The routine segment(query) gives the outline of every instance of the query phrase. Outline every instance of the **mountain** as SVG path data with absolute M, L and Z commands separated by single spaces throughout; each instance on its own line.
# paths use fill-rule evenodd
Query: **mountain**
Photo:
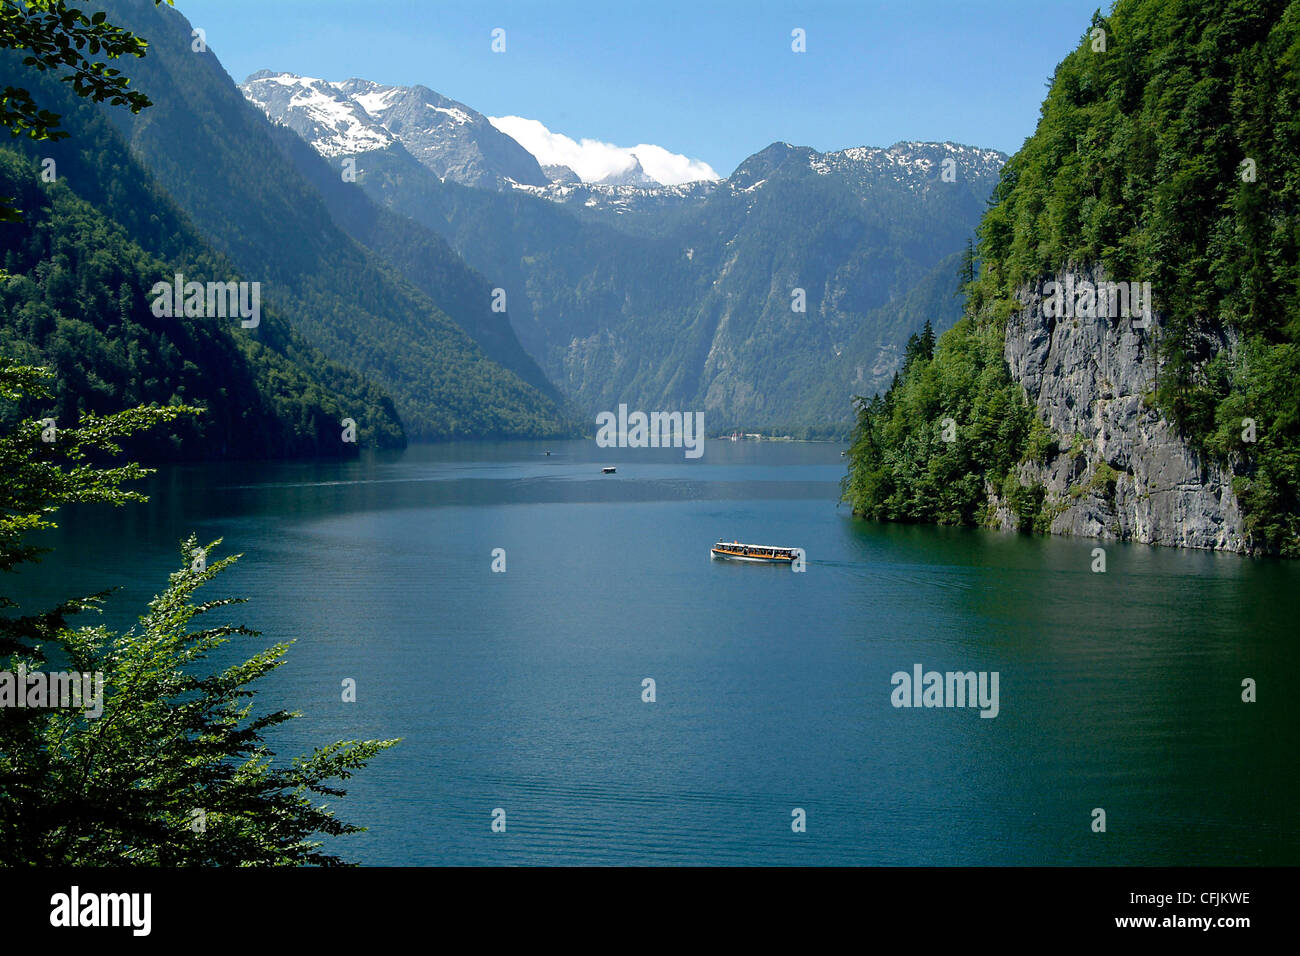
M 262 112 L 248 103 L 211 52 L 192 52 L 190 24 L 173 9 L 143 0 L 114 0 L 106 6 L 112 21 L 150 40 L 148 55 L 129 67 L 134 86 L 146 91 L 155 104 L 137 116 L 120 110 L 106 112 L 142 160 L 210 242 L 248 276 L 263 283 L 266 293 L 293 325 L 330 358 L 357 369 L 391 393 L 408 435 L 417 438 L 540 436 L 569 431 L 557 402 L 492 359 L 443 309 L 381 257 L 341 229 L 319 191 L 285 157 L 276 144 L 274 130 Z M 472 307 L 478 313 L 491 313 L 491 297 Z
M 851 338 L 828 359 L 813 401 L 821 407 L 835 408 L 844 406 L 844 381 L 853 395 L 872 395 L 899 370 L 905 357 L 907 340 L 928 322 L 935 329 L 945 329 L 960 315 L 960 275 L 963 253 L 954 253 L 938 261 L 928 274 L 905 293 L 868 312 Z
M 519 193 L 535 196 L 566 207 L 577 217 L 609 222 L 628 213 L 653 213 L 666 212 L 693 205 L 720 188 L 725 188 L 725 181 L 702 180 L 676 185 L 613 185 L 606 183 L 584 183 L 575 175 L 570 179 L 561 174 L 544 187 L 514 184 L 512 188 Z M 628 217 L 636 220 L 637 224 L 619 223 L 620 228 L 647 230 L 652 233 L 659 230 L 662 221 L 655 217 Z
M 647 176 L 640 182 L 604 180 L 598 183 L 582 183 L 578 180 L 552 177 L 552 182 L 543 188 L 514 183 L 514 189 L 566 205 L 579 215 L 611 221 L 628 213 L 660 212 L 692 204 L 720 190 L 735 193 L 761 188 L 771 173 L 804 165 L 822 175 L 835 175 L 861 196 L 877 184 L 891 183 L 904 190 L 924 189 L 927 183 L 937 177 L 941 180 L 944 160 L 952 160 L 954 173 L 959 163 L 966 176 L 980 183 L 994 182 L 1006 157 L 999 152 L 954 144 L 931 144 L 907 141 L 888 148 L 859 147 L 825 153 L 777 142 L 745 160 L 726 180 L 702 180 L 671 186 L 656 183 Z M 631 216 L 639 225 L 621 224 L 624 228 L 655 228 L 660 224 L 652 218 Z
M 387 147 L 398 140 L 360 104 L 342 93 L 338 85 L 318 79 L 261 71 L 252 75 L 241 88 L 248 98 L 276 116 L 312 145 L 322 156 L 331 157 Z
M 251 75 L 240 88 L 246 97 L 274 120 L 290 127 L 325 157 L 364 152 L 398 143 L 441 179 L 479 188 L 507 188 L 510 183 L 543 186 L 551 181 L 534 157 L 514 140 L 498 130 L 482 115 L 423 86 L 406 87 L 388 86 L 356 78 L 337 83 L 264 70 Z
M 352 184 L 344 182 L 338 171 L 287 127 L 277 126 L 270 131 L 275 145 L 300 174 L 316 188 L 335 222 L 351 237 L 380 256 L 405 279 L 432 299 L 472 337 L 490 358 L 510 370 L 549 399 L 559 400 L 555 387 L 518 342 L 506 312 L 495 312 L 482 306 L 492 300 L 492 288 L 485 278 L 467 265 L 441 237 L 408 218 L 377 205 Z
M 1300 181 L 1300 4 L 1283 0 L 1187 0 L 1173 8 L 1156 0 L 1118 0 L 1109 16 L 1095 15 L 1078 47 L 1057 66 L 1035 133 L 1007 164 L 979 231 L 979 275 L 970 285 L 966 313 L 930 355 L 916 350 L 896 386 L 861 410 L 844 491 L 855 512 L 888 520 L 955 522 L 1206 549 L 1300 555 Z
M 756 164 L 745 164 L 727 181 L 676 187 L 569 187 L 587 199 L 561 206 L 526 195 L 502 196 L 441 186 L 397 170 L 383 151 L 358 157 L 362 186 L 380 200 L 441 232 L 468 261 L 512 292 L 511 315 L 521 340 L 552 379 L 584 408 L 600 410 L 625 399 L 649 407 L 704 409 L 722 427 L 746 424 L 818 424 L 849 420 L 853 393 L 884 387 L 893 375 L 908 335 L 920 326 L 894 321 L 907 294 L 963 246 L 981 213 L 997 174 L 1000 154 L 948 145 L 922 146 L 839 157 L 778 145 L 757 158 L 770 176 L 751 176 Z M 930 319 L 941 329 L 957 318 L 960 302 L 952 297 Z M 944 182 L 942 159 L 953 159 L 957 182 Z M 794 312 L 796 289 L 802 289 L 804 312 Z
M 952 144 L 901 143 L 887 149 L 858 148 L 829 153 L 777 143 L 748 159 L 729 179 L 668 186 L 642 184 L 516 183 L 509 192 L 469 188 L 439 178 L 398 143 L 353 154 L 360 186 L 375 201 L 441 235 L 465 260 L 507 294 L 512 323 L 522 345 L 563 392 L 588 413 L 629 401 L 642 407 L 705 409 L 719 428 L 772 423 L 802 425 L 850 422 L 852 394 L 885 386 L 897 368 L 907 338 L 927 317 L 940 329 L 957 319 L 958 299 L 930 296 L 938 311 L 921 319 L 904 303 L 919 283 L 944 284 L 931 273 L 962 248 L 978 220 L 1004 157 L 997 152 Z M 294 129 L 293 107 L 248 89 L 275 121 Z M 308 140 L 323 155 L 326 140 Z
M 622 170 L 611 173 L 596 181 L 596 185 L 615 186 L 657 186 L 661 185 L 645 172 L 638 157 L 633 153 L 631 165 Z
M 102 414 L 140 404 L 189 404 L 204 408 L 204 414 L 126 441 L 126 452 L 145 459 L 267 458 L 309 455 L 340 456 L 355 454 L 358 444 L 343 441 L 345 417 L 356 421 L 358 443 L 397 446 L 405 441 L 393 403 L 378 387 L 322 355 L 291 328 L 274 304 L 264 303 L 257 328 L 244 329 L 238 319 L 154 315 L 154 284 L 182 273 L 187 281 L 220 282 L 243 280 L 231 262 L 212 248 L 136 159 L 98 108 L 66 96 L 66 87 L 47 76 L 29 76 L 15 54 L 0 55 L 0 82 L 28 89 L 40 103 L 57 104 L 68 140 L 38 142 L 20 139 L 0 148 L 0 194 L 12 197 L 23 215 L 19 222 L 0 224 L 0 247 L 7 279 L 0 287 L 0 352 L 11 359 L 52 369 L 51 400 L 29 400 L 26 408 L 0 408 L 0 415 L 48 416 L 68 426 L 85 410 Z M 54 171 L 55 182 L 43 182 L 41 172 Z
M 577 175 L 570 167 L 558 164 L 556 165 L 544 165 L 542 168 L 544 173 L 552 183 L 561 184 L 567 184 L 580 183 L 581 179 Z

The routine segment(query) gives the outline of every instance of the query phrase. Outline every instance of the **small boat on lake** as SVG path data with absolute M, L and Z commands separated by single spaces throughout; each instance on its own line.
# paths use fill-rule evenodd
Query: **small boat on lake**
M 602 474 L 612 474 L 616 473 L 616 468 L 612 466 L 602 467 Z
M 798 556 L 800 549 L 719 541 L 711 549 L 711 558 L 773 564 L 791 564 Z

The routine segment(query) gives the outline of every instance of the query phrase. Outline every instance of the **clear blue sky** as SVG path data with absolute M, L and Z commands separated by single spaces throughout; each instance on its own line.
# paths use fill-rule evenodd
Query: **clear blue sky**
M 1043 93 L 1056 63 L 1080 41 L 1096 8 L 1109 9 L 1107 0 L 839 0 L 835 2 L 608 0 L 604 2 L 453 0 L 174 0 L 178 9 L 206 32 L 209 44 L 236 82 L 262 67 L 337 80 L 355 76 L 397 85 L 423 84 L 489 115 L 517 115 L 539 120 L 555 132 L 628 146 L 646 141 L 707 162 L 725 176 L 744 158 L 776 140 L 827 150 L 857 145 L 885 146 L 900 140 L 951 141 L 1014 152 L 1034 129 Z M 496 26 L 506 30 L 506 53 L 492 54 L 490 33 Z M 791 29 L 806 30 L 807 53 L 791 53 Z

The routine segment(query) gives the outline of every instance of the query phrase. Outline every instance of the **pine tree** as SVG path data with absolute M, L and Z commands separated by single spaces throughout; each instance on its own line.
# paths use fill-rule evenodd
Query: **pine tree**
M 972 239 L 968 238 L 963 252 L 959 270 L 959 284 L 955 294 L 962 297 L 968 293 L 968 288 L 976 279 L 976 256 Z

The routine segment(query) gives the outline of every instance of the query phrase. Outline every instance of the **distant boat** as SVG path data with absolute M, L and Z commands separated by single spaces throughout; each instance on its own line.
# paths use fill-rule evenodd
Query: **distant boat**
M 602 467 L 602 474 L 612 474 L 616 473 L 616 468 L 612 466 Z
M 799 549 L 719 541 L 712 547 L 711 558 L 762 563 L 791 564 L 796 558 Z

